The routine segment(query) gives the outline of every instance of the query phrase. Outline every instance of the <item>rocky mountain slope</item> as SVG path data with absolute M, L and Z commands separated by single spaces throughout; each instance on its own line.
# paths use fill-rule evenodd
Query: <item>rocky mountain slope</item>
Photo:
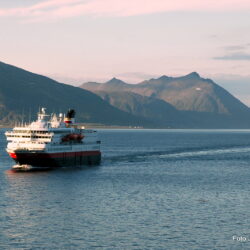
M 99 123 L 111 125 L 151 126 L 151 122 L 140 118 L 116 108 L 93 93 L 89 91 L 57 82 L 49 78 L 0 62 L 0 120 L 1 124 L 11 124 L 21 120 L 29 120 L 29 115 L 33 119 L 36 117 L 39 107 L 46 107 L 49 112 L 65 112 L 70 108 L 74 108 L 77 113 L 77 120 L 80 122 Z
M 147 80 L 137 84 L 129 84 L 115 78 L 105 83 L 95 83 L 91 82 L 83 84 L 79 87 L 87 89 L 96 93 L 116 107 L 124 111 L 125 106 L 130 107 L 134 105 L 128 93 L 133 93 L 139 95 L 136 99 L 141 102 L 142 97 L 154 99 L 154 101 L 161 101 L 165 103 L 161 105 L 162 106 L 150 111 L 152 118 L 152 113 L 157 114 L 161 113 L 162 118 L 163 117 L 171 116 L 171 112 L 161 108 L 170 105 L 180 112 L 175 114 L 175 119 L 181 115 L 183 119 L 179 119 L 177 123 L 185 124 L 189 127 L 216 128 L 233 128 L 250 127 L 250 109 L 227 91 L 209 79 L 205 79 L 201 77 L 195 72 L 182 77 L 173 77 L 161 76 L 160 78 Z M 127 98 L 123 97 L 126 92 Z M 147 107 L 143 104 L 142 105 L 145 109 Z M 113 100 L 116 95 L 116 101 Z M 145 117 L 149 117 L 149 115 L 145 115 Z M 154 119 L 157 115 L 153 115 Z
M 96 123 L 108 125 L 139 126 L 153 128 L 250 128 L 250 112 L 248 108 L 236 98 L 211 80 L 202 78 L 196 73 L 192 73 L 186 76 L 176 78 L 164 76 L 156 79 L 151 79 L 134 85 L 126 83 L 118 79 L 114 78 L 105 83 L 87 83 L 79 87 L 75 87 L 57 82 L 44 76 L 35 74 L 19 68 L 0 62 L 0 119 L 1 125 L 8 124 L 13 124 L 17 121 L 35 119 L 39 107 L 46 107 L 49 112 L 64 112 L 73 107 L 77 112 L 77 118 L 79 122 L 92 123 Z

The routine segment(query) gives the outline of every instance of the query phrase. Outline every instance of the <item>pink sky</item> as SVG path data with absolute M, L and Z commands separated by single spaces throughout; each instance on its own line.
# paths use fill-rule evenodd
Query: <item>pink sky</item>
M 250 78 L 250 0 L 108 0 L 13 0 L 9 1 L 0 1 L 1 39 L 0 49 L 1 61 L 23 68 L 33 72 L 51 76 L 60 76 L 60 80 L 75 79 L 76 83 L 86 80 L 108 80 L 114 76 L 130 82 L 137 82 L 154 76 L 167 75 L 174 76 L 187 74 L 195 70 L 203 76 L 216 79 L 216 75 L 236 75 L 244 82 L 239 86 L 232 82 L 229 86 L 232 93 L 250 100 L 246 95 L 250 90 L 247 83 Z
M 177 0 L 173 1 L 165 0 L 50 0 L 28 6 L 16 8 L 0 8 L 0 16 L 4 17 L 9 16 L 22 17 L 31 20 L 44 21 L 48 19 L 66 18 L 84 15 L 99 16 L 130 16 L 173 11 L 230 11 L 250 9 L 250 0 L 187 0 L 189 1 Z

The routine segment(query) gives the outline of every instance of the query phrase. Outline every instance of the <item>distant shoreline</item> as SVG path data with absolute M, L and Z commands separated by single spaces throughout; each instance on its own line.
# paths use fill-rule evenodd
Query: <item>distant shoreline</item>
M 185 130 L 191 130 L 189 131 L 196 130 L 212 130 L 214 131 L 219 130 L 217 131 L 225 130 L 232 131 L 237 130 L 235 131 L 242 130 L 240 131 L 244 130 L 246 131 L 250 130 L 250 126 L 249 128 L 172 128 L 168 127 L 164 128 L 160 128 L 154 127 L 156 128 L 151 128 L 136 126 L 126 126 L 112 125 L 94 124 L 89 124 L 79 123 L 80 126 L 84 126 L 87 129 L 110 129 L 110 130 L 114 129 L 120 130 L 118 129 L 135 130 L 180 130 L 178 131 Z M 16 126 L 14 125 L 0 125 L 0 129 L 12 129 Z
M 94 124 L 88 124 L 80 123 L 76 125 L 83 126 L 88 129 L 92 128 L 99 129 L 148 129 L 150 128 L 146 128 L 138 126 L 127 126 L 111 125 Z M 7 125 L 0 125 L 0 128 L 13 128 L 19 125 L 11 125 L 5 124 Z M 151 128 L 154 129 L 158 129 L 156 128 Z

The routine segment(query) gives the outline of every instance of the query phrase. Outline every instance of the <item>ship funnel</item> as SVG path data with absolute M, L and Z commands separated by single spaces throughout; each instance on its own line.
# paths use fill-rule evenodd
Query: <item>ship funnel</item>
M 75 111 L 74 109 L 69 109 L 64 120 L 64 121 L 66 124 L 70 124 L 74 123 Z

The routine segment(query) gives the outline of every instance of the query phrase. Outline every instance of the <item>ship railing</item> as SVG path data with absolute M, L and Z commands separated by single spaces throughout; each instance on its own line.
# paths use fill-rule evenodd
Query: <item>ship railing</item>
M 16 148 L 14 149 L 29 151 L 34 151 L 32 150 L 40 151 L 44 151 L 45 149 L 45 147 L 40 148 L 36 147 L 30 147 L 18 146 L 13 148 Z M 14 147 L 8 146 L 8 148 L 12 148 Z
M 42 132 L 30 131 L 25 131 L 18 130 L 14 131 L 6 131 L 5 134 L 29 134 L 44 135 L 51 135 L 51 136 L 55 133 L 51 132 L 45 132 L 47 133 Z

